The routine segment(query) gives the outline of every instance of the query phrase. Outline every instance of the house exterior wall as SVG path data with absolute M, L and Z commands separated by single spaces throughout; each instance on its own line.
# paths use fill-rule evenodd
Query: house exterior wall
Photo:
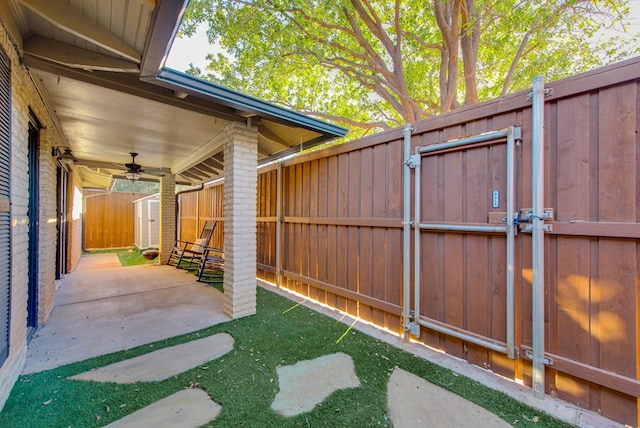
M 29 229 L 28 216 L 29 191 L 28 176 L 28 129 L 31 111 L 41 123 L 39 158 L 40 180 L 39 184 L 40 200 L 38 209 L 39 217 L 39 234 L 38 325 L 45 324 L 53 307 L 55 290 L 56 218 L 56 159 L 51 156 L 51 147 L 66 145 L 30 75 L 21 63 L 15 46 L 19 44 L 10 38 L 3 25 L 0 29 L 0 46 L 9 58 L 11 65 L 11 244 L 10 322 L 9 327 L 10 342 L 9 357 L 0 368 L 0 409 L 2 408 L 25 362 L 27 341 L 27 332 L 28 260 L 28 233 Z

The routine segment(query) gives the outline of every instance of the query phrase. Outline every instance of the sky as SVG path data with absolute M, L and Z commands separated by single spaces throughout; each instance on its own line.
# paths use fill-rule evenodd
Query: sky
M 204 72 L 209 62 L 206 59 L 206 55 L 214 50 L 210 45 L 206 33 L 207 24 L 201 24 L 192 38 L 182 38 L 176 37 L 169 55 L 166 62 L 166 66 L 181 71 L 185 71 L 189 68 L 189 64 L 192 63 Z M 640 32 L 640 0 L 629 0 L 631 31 Z
M 205 56 L 212 51 L 206 33 L 207 23 L 200 25 L 192 38 L 184 38 L 176 37 L 174 41 L 169 55 L 166 62 L 166 66 L 181 71 L 185 71 L 189 68 L 189 64 L 192 63 L 203 71 L 205 70 L 209 62 Z

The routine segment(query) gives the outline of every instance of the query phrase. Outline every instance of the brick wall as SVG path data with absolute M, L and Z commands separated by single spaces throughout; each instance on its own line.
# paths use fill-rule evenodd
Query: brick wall
M 0 46 L 7 55 L 11 64 L 11 83 L 12 89 L 11 104 L 11 261 L 11 285 L 10 353 L 8 359 L 0 368 L 0 409 L 2 408 L 12 387 L 21 371 L 24 364 L 26 353 L 26 331 L 28 280 L 28 203 L 29 199 L 28 184 L 28 131 L 30 109 L 45 128 L 41 131 L 40 153 L 40 204 L 37 208 L 39 215 L 39 297 L 38 320 L 40 326 L 45 323 L 53 307 L 55 288 L 55 269 L 56 227 L 55 223 L 56 213 L 56 193 L 55 158 L 51 156 L 51 147 L 65 144 L 29 74 L 20 62 L 14 43 L 6 32 L 4 27 L 0 27 Z
M 224 246 L 226 256 L 224 282 L 224 312 L 233 318 L 255 314 L 256 308 L 256 234 L 257 182 L 257 128 L 250 128 L 240 123 L 234 123 L 225 127 L 224 168 L 225 181 L 224 186 Z
M 170 254 L 175 243 L 176 235 L 176 207 L 175 184 L 175 176 L 171 174 L 167 174 L 160 179 L 159 206 L 160 225 L 159 238 L 160 264 L 167 264 Z

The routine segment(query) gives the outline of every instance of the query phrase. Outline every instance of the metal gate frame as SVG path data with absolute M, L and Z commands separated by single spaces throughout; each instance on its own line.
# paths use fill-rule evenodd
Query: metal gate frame
M 412 288 L 414 300 L 413 313 L 408 313 L 409 317 L 405 317 L 405 330 L 417 337 L 420 336 L 420 326 L 502 353 L 513 359 L 515 358 L 514 319 L 514 264 L 515 232 L 514 228 L 515 204 L 515 141 L 521 138 L 521 128 L 512 126 L 494 131 L 426 146 L 416 147 L 414 155 L 408 157 L 405 167 L 414 169 L 414 220 L 407 225 L 414 228 L 414 283 Z M 502 233 L 506 235 L 507 245 L 506 294 L 506 331 L 507 343 L 503 344 L 493 339 L 461 329 L 453 328 L 435 320 L 420 315 L 420 291 L 421 231 L 450 231 L 493 234 Z M 462 223 L 424 223 L 420 222 L 421 204 L 421 169 L 422 157 L 432 155 L 441 151 L 458 148 L 468 148 L 491 141 L 498 143 L 506 137 L 507 151 L 506 225 L 469 225 Z
M 532 360 L 532 390 L 535 397 L 542 400 L 545 396 L 545 365 L 553 365 L 553 360 L 545 355 L 544 292 L 544 232 L 552 230 L 550 225 L 545 225 L 544 221 L 553 217 L 544 207 L 544 97 L 553 92 L 544 88 L 544 76 L 536 76 L 529 99 L 532 103 L 532 126 L 531 133 L 532 155 L 532 207 L 524 219 L 515 212 L 515 140 L 522 140 L 522 128 L 514 126 L 464 138 L 416 148 L 411 156 L 411 139 L 412 127 L 408 123 L 403 130 L 404 144 L 403 195 L 404 199 L 403 232 L 403 323 L 406 340 L 412 334 L 418 337 L 422 326 L 504 354 L 513 359 L 517 358 L 514 336 L 515 319 L 514 284 L 515 276 L 514 267 L 515 227 L 522 222 L 528 223 L 526 229 L 532 233 L 532 350 L 522 355 Z M 456 328 L 420 315 L 420 240 L 422 230 L 471 232 L 482 233 L 505 233 L 507 239 L 506 330 L 507 344 L 462 329 Z M 420 223 L 420 202 L 421 156 L 445 150 L 478 144 L 506 138 L 507 147 L 507 210 L 505 226 L 467 225 L 461 223 L 455 224 L 449 223 Z M 410 193 L 411 169 L 415 169 L 415 220 L 411 220 L 411 197 Z M 414 283 L 412 288 L 411 279 L 410 240 L 412 226 L 414 230 Z M 411 309 L 412 290 L 414 298 L 414 310 Z

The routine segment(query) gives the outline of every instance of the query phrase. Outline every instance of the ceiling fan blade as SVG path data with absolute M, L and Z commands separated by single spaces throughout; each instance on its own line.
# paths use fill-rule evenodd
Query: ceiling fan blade
M 121 164 L 109 162 L 98 161 L 82 159 L 77 159 L 74 163 L 75 165 L 91 167 L 92 168 L 115 169 L 120 170 L 124 170 L 127 168 Z

